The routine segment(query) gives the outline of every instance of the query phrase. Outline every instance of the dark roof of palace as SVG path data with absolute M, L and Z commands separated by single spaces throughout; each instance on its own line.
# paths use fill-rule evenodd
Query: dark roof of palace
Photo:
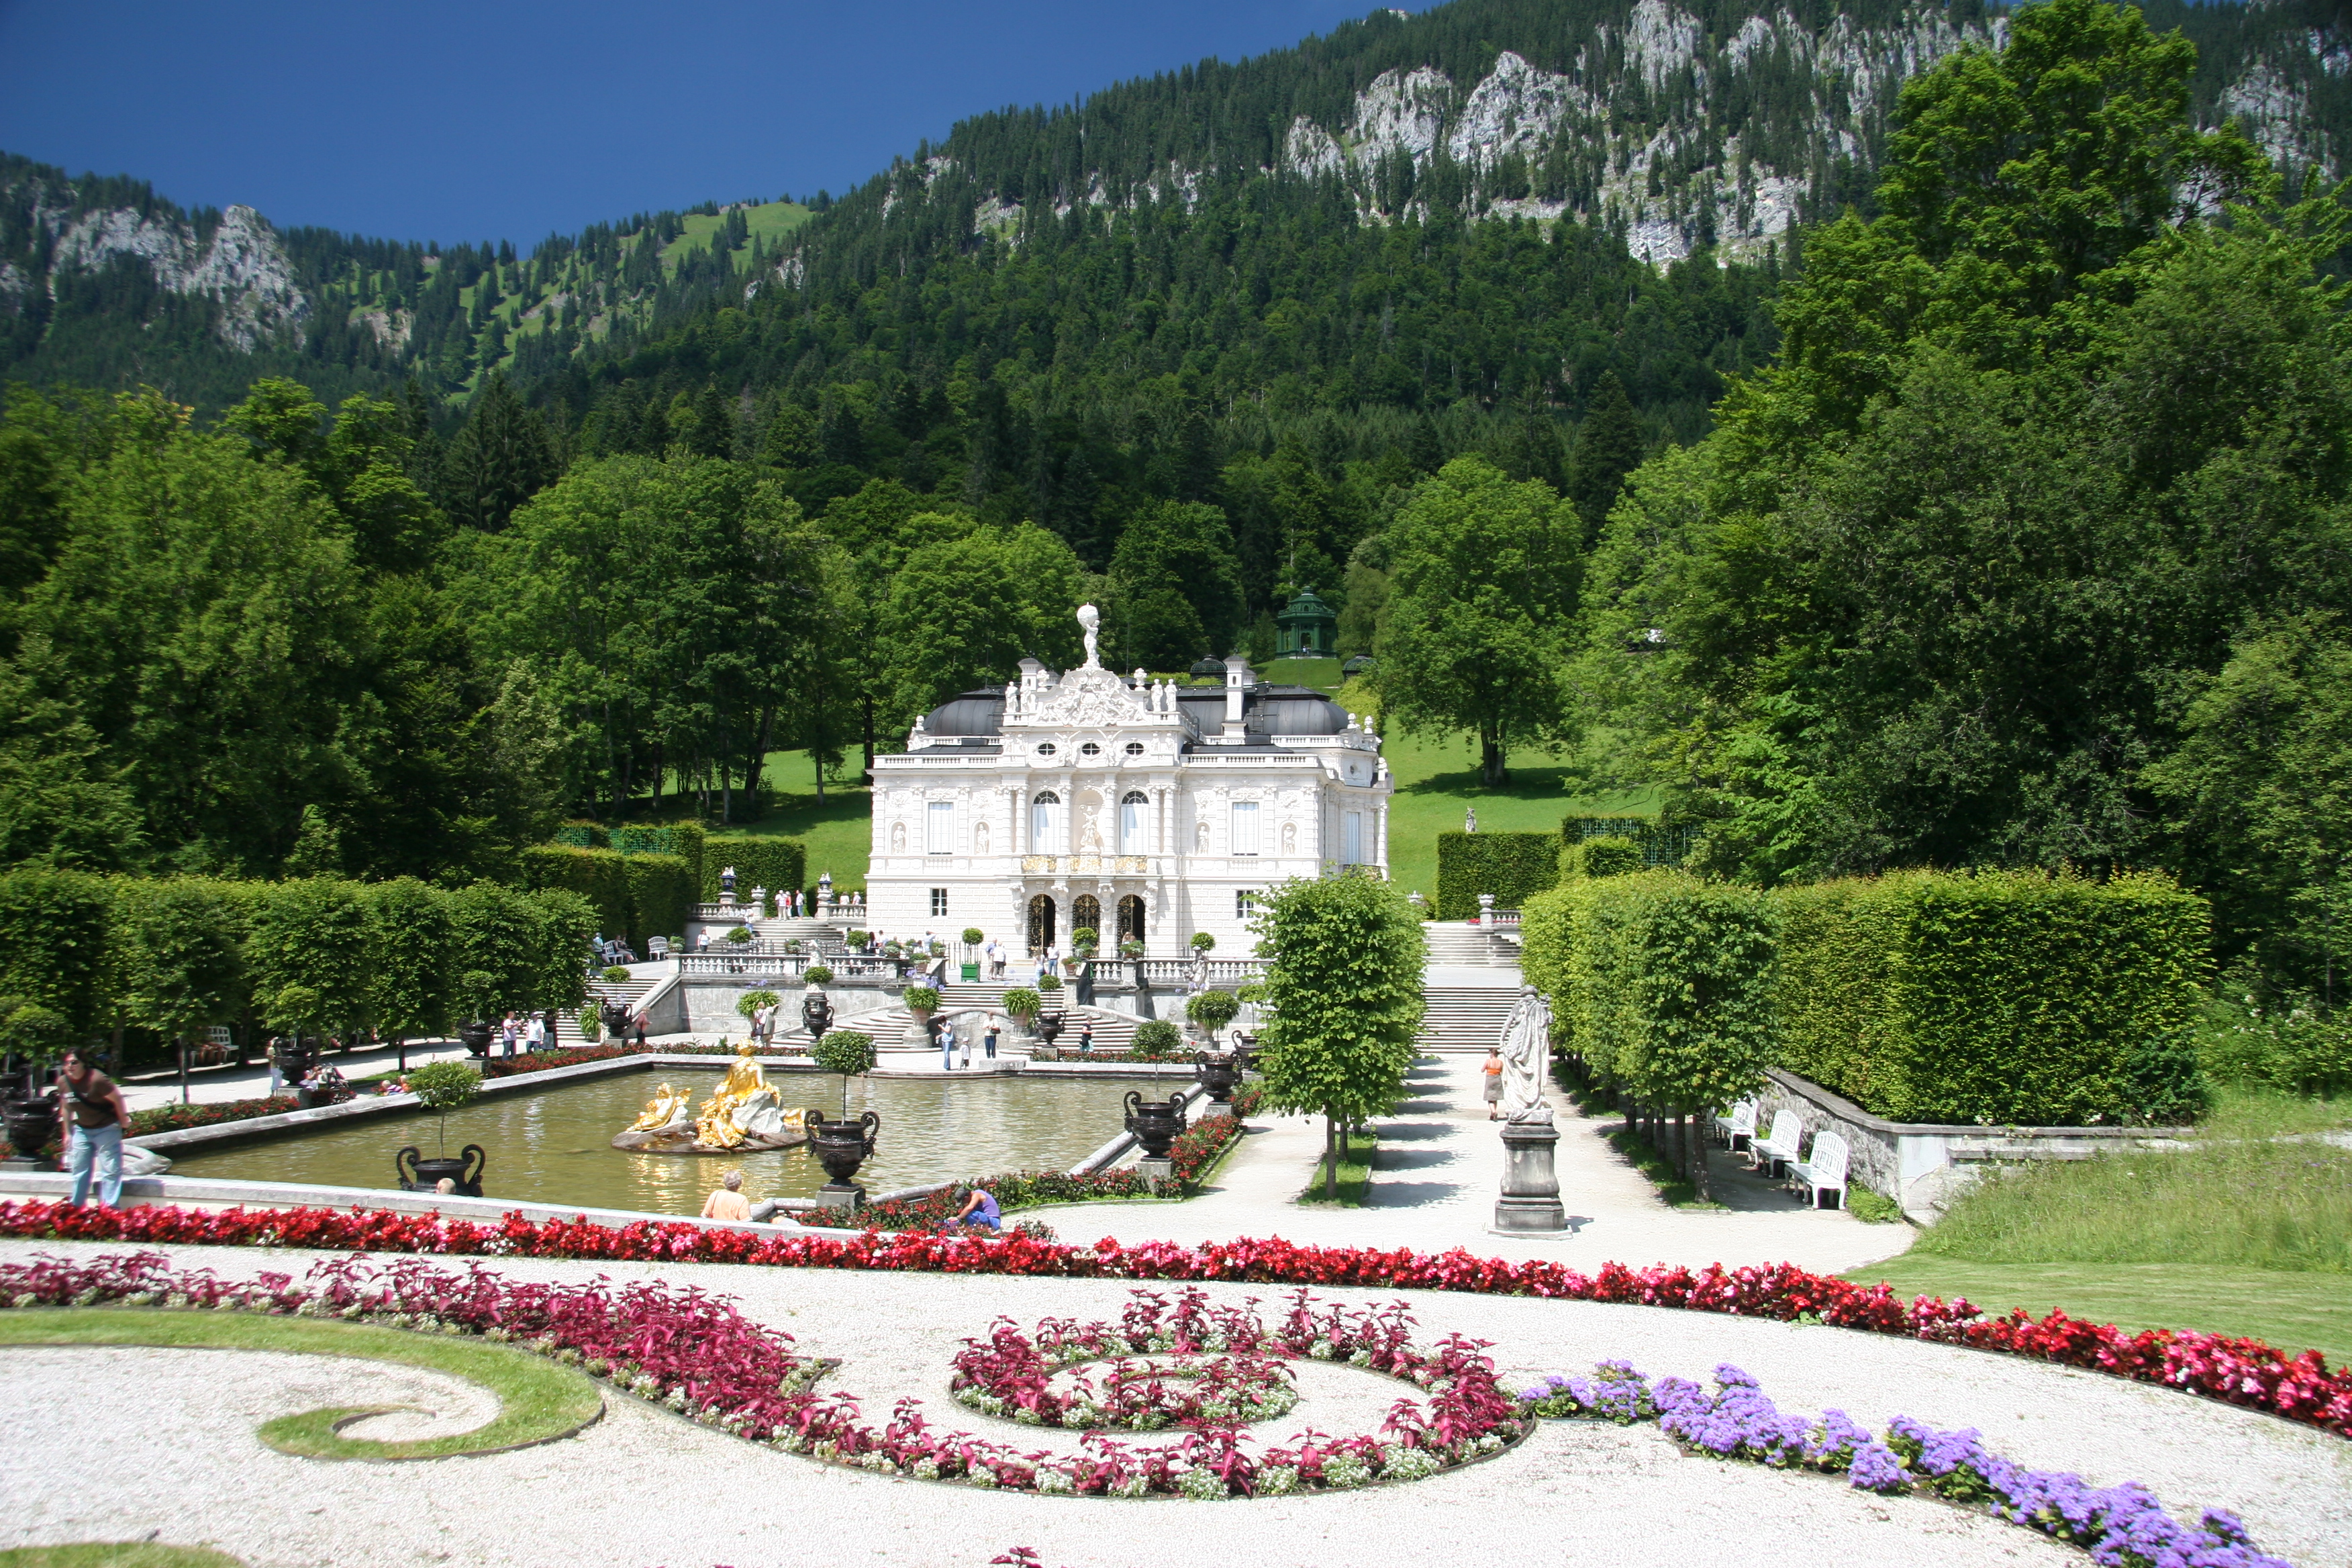
M 1338 734 L 1348 729 L 1349 714 L 1325 694 L 1307 687 L 1259 684 L 1249 688 L 1244 696 L 1244 727 L 1249 733 L 1261 736 Z M 1001 736 L 1004 699 L 1002 688 L 965 691 L 933 710 L 923 721 L 927 734 L 939 738 Z M 1178 688 L 1177 697 L 1204 733 L 1222 728 L 1224 697 L 1223 687 Z

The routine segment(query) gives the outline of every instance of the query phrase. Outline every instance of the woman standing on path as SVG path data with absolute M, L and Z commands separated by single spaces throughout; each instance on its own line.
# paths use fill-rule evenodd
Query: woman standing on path
M 1498 1119 L 1502 1093 L 1505 1065 L 1498 1047 L 1491 1046 L 1481 1068 L 1484 1078 L 1484 1097 L 1489 1110 L 1489 1121 Z

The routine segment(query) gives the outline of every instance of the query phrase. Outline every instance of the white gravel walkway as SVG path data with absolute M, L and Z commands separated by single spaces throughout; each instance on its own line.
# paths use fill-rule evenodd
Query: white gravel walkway
M 1924 1500 L 1873 1499 L 1829 1480 L 1681 1457 L 1654 1431 L 1555 1423 L 1500 1458 L 1426 1482 L 1341 1495 L 1211 1504 L 1042 1499 L 844 1472 L 725 1437 L 608 1393 L 609 1416 L 574 1438 L 514 1454 L 406 1464 L 333 1464 L 272 1454 L 252 1436 L 257 1421 L 329 1402 L 318 1379 L 401 1373 L 280 1371 L 282 1358 L 226 1352 L 0 1351 L 0 1392 L 57 1438 L 0 1444 L 1 1544 L 148 1537 L 218 1545 L 255 1564 L 982 1564 L 1013 1544 L 1035 1547 L 1050 1568 L 1231 1568 L 1232 1564 L 1604 1563 L 1679 1568 L 1702 1561 L 1866 1568 L 2088 1563 L 2083 1555 L 2017 1529 Z M 2035 1466 L 2075 1469 L 2096 1482 L 2143 1479 L 2181 1517 L 2212 1505 L 2239 1510 L 2264 1545 L 2310 1568 L 2352 1560 L 2352 1443 L 2246 1412 L 2083 1372 L 1846 1331 L 1619 1306 L 1407 1292 L 1424 1342 L 1455 1330 L 1486 1341 L 1514 1378 L 1623 1357 L 1652 1374 L 1701 1375 L 1726 1360 L 1748 1369 L 1785 1409 L 1838 1405 L 1875 1425 L 1900 1412 L 1939 1426 L 1979 1426 L 1996 1448 Z M 656 1268 L 516 1259 L 497 1266 L 520 1279 L 659 1276 L 738 1296 L 749 1313 L 845 1362 L 836 1382 L 879 1420 L 901 1394 L 923 1398 L 939 1426 L 983 1426 L 945 1397 L 949 1355 L 995 1315 L 1114 1317 L 1129 1287 L 1111 1282 L 675 1266 Z M 1318 1368 L 1279 1429 L 1345 1430 L 1384 1400 L 1345 1392 L 1345 1370 Z M 174 1260 L 234 1275 L 308 1268 L 310 1254 L 187 1247 Z M 0 1242 L 0 1258 L 109 1247 Z M 1278 1292 L 1213 1286 L 1223 1300 Z M 1396 1386 L 1362 1373 L 1376 1396 Z
M 1412 1096 L 1379 1125 L 1380 1140 L 1366 1207 L 1346 1208 L 1298 1204 L 1321 1155 L 1325 1126 L 1315 1118 L 1253 1116 L 1245 1141 L 1217 1171 L 1208 1191 L 1183 1203 L 1076 1205 L 1039 1214 L 1065 1241 L 1164 1239 L 1181 1242 L 1278 1236 L 1295 1242 L 1442 1251 L 1458 1247 L 1488 1257 L 1548 1258 L 1587 1269 L 1605 1261 L 1677 1264 L 1790 1262 L 1824 1273 L 1843 1272 L 1907 1249 L 1914 1233 L 1904 1224 L 1866 1225 L 1838 1210 L 1811 1210 L 1782 1190 L 1745 1173 L 1744 1159 L 1717 1152 L 1709 1162 L 1722 1211 L 1677 1210 L 1662 1202 L 1650 1182 L 1605 1142 L 1604 1132 L 1618 1122 L 1584 1117 L 1557 1089 L 1549 1092 L 1560 1138 L 1554 1157 L 1571 1231 L 1553 1238 L 1496 1236 L 1489 1229 L 1504 1169 L 1498 1126 L 1487 1120 L 1475 1056 L 1450 1055 L 1423 1060 L 1407 1080 Z

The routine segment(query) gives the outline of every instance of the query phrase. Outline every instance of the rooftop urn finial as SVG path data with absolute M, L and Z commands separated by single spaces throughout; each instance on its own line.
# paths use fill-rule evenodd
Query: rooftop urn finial
M 1095 605 L 1088 603 L 1078 607 L 1076 617 L 1084 630 L 1085 661 L 1084 668 L 1090 669 L 1100 668 L 1098 655 L 1098 630 L 1100 620 L 1100 613 Z

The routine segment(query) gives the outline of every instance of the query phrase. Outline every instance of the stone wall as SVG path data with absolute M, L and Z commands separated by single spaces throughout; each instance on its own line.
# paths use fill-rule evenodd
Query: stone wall
M 1898 1124 L 1873 1115 L 1817 1084 L 1775 1068 L 1758 1100 L 1758 1133 L 1768 1133 L 1779 1110 L 1791 1110 L 1803 1123 L 1805 1152 L 1819 1131 L 1834 1129 L 1850 1147 L 1849 1183 L 1896 1199 L 1911 1219 L 1932 1225 L 1951 1201 L 1994 1166 L 2046 1159 L 2084 1159 L 2103 1152 L 2170 1146 L 2195 1135 L 2192 1128 L 2068 1128 Z

